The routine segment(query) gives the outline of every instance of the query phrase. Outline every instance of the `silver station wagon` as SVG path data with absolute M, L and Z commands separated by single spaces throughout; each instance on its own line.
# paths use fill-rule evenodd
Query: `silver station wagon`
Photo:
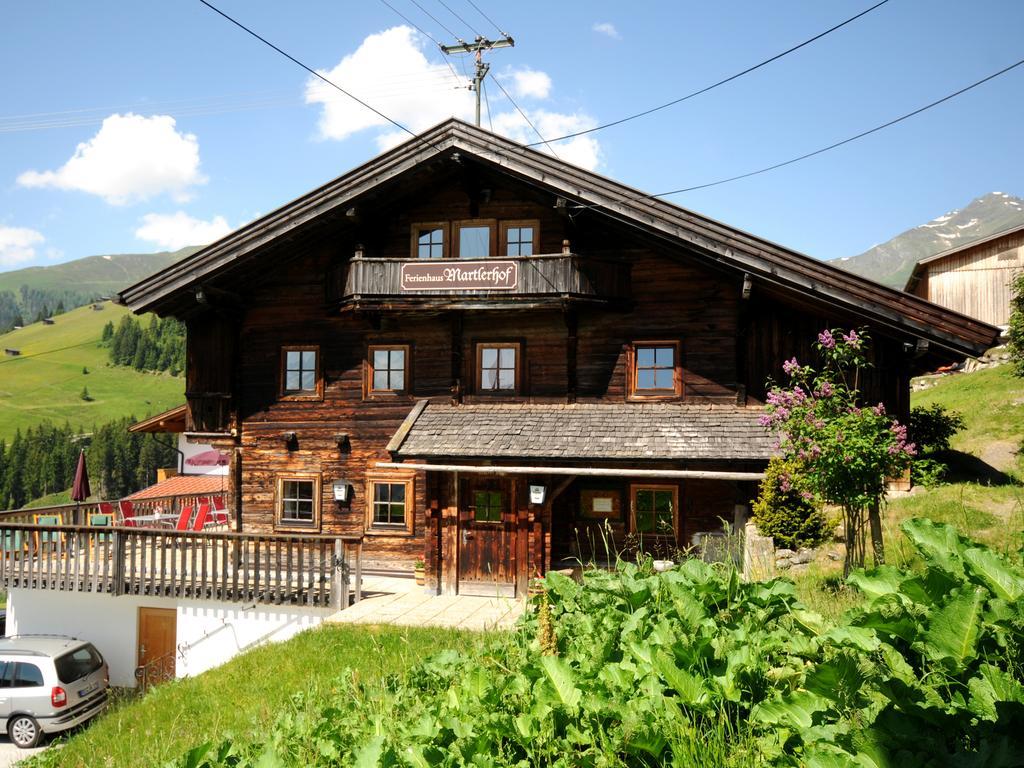
M 16 746 L 25 748 L 36 747 L 43 734 L 62 732 L 86 721 L 106 708 L 109 684 L 108 667 L 98 650 L 89 642 L 63 636 L 47 635 L 18 635 L 0 639 L 0 723 Z

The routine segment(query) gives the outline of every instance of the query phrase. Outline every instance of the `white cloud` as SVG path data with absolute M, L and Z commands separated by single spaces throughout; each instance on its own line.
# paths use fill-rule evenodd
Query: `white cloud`
M 32 260 L 36 257 L 35 245 L 42 243 L 45 239 L 41 233 L 30 228 L 0 226 L 0 266 L 9 267 Z
M 467 80 L 454 78 L 444 62 L 430 62 L 424 53 L 425 41 L 407 26 L 398 26 L 367 37 L 356 51 L 344 57 L 335 68 L 320 71 L 326 77 L 415 132 L 420 132 L 452 116 L 470 121 L 474 110 L 474 95 L 464 88 Z M 379 129 L 375 139 L 381 152 L 409 139 L 409 135 L 316 78 L 310 78 L 306 85 L 306 103 L 321 105 L 319 131 L 322 138 L 342 140 L 366 129 Z M 538 140 L 532 129 L 497 89 L 487 88 L 494 111 L 491 116 L 494 131 L 524 143 L 532 143 Z M 544 136 L 558 136 L 595 126 L 596 120 L 580 112 L 569 114 L 548 110 L 525 111 Z M 545 73 L 528 67 L 503 74 L 503 80 L 510 80 L 514 98 L 547 99 L 552 89 L 552 79 Z M 600 144 L 596 139 L 588 136 L 575 138 L 555 146 L 559 157 L 589 169 L 595 169 L 601 162 Z M 542 144 L 537 149 L 549 152 Z
M 154 243 L 167 250 L 175 250 L 190 245 L 206 245 L 228 234 L 232 229 L 223 216 L 215 216 L 210 222 L 194 218 L 182 211 L 171 214 L 148 213 L 142 217 L 142 224 L 135 232 L 135 238 Z
M 614 24 L 607 22 L 602 22 L 596 23 L 592 26 L 592 31 L 605 35 L 610 38 L 618 40 L 621 36 Z
M 526 98 L 547 99 L 552 87 L 551 78 L 544 72 L 527 68 L 510 73 L 513 85 L 513 92 L 517 97 Z
M 420 38 L 408 26 L 398 26 L 367 37 L 356 51 L 344 57 L 338 65 L 329 70 L 319 70 L 322 75 L 408 128 L 417 133 L 453 115 L 467 120 L 473 113 L 473 97 L 465 87 L 467 80 L 454 78 L 446 63 L 430 63 L 421 50 Z M 392 124 L 317 78 L 310 78 L 306 86 L 306 103 L 323 105 L 319 123 L 320 137 L 341 140 L 368 128 Z
M 18 184 L 28 187 L 49 187 L 87 192 L 101 197 L 110 204 L 122 205 L 166 193 L 180 203 L 190 199 L 189 187 L 206 182 L 199 170 L 200 163 L 198 142 L 195 135 L 177 131 L 173 117 L 162 115 L 148 117 L 128 113 L 124 115 L 115 114 L 106 118 L 97 134 L 88 141 L 78 145 L 72 157 L 56 171 L 26 171 L 18 177 Z
M 601 164 L 602 158 L 600 143 L 591 134 L 552 144 L 554 151 L 546 145 L 538 144 L 534 149 L 556 155 L 561 159 L 589 170 L 594 170 Z M 582 113 L 566 114 L 542 110 L 524 110 L 541 135 L 546 138 L 558 137 L 594 127 L 598 123 L 595 119 Z M 494 116 L 494 131 L 522 143 L 530 144 L 541 141 L 537 134 L 518 112 L 504 112 Z

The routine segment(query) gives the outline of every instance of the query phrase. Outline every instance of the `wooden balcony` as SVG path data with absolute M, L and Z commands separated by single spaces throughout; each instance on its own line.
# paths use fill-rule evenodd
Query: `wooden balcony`
M 218 436 L 230 434 L 232 425 L 231 398 L 230 393 L 186 392 L 186 432 L 189 434 Z
M 115 595 L 138 595 L 278 605 L 285 604 L 341 609 L 362 598 L 361 536 L 285 535 L 177 531 L 172 529 L 58 525 L 54 526 L 13 523 L 4 520 L 0 525 L 0 587 Z
M 608 304 L 627 300 L 629 296 L 629 263 L 623 260 L 567 253 L 518 257 L 501 257 L 479 260 L 435 260 L 355 257 L 329 281 L 329 301 L 346 308 L 389 309 L 475 309 L 544 306 L 578 303 Z

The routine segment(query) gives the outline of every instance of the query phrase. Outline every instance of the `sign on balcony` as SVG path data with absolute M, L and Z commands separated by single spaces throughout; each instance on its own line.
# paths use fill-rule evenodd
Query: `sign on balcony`
M 516 290 L 518 283 L 518 265 L 515 261 L 483 260 L 481 261 L 431 261 L 403 263 L 401 269 L 401 291 L 406 292 L 434 290 L 453 291 Z

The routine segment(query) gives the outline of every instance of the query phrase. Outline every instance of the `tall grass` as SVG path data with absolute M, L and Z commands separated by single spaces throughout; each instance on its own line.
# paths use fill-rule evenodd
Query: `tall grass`
M 36 756 L 26 765 L 51 768 L 130 768 L 165 764 L 194 745 L 232 735 L 246 739 L 262 739 L 283 712 L 294 710 L 293 696 L 302 691 L 314 702 L 339 694 L 352 679 L 383 689 L 388 676 L 399 674 L 428 654 L 447 649 L 469 650 L 480 642 L 479 635 L 454 630 L 328 625 L 302 633 L 287 643 L 262 646 L 198 677 L 177 680 L 151 689 L 145 696 L 121 696 L 106 713 L 56 747 Z

